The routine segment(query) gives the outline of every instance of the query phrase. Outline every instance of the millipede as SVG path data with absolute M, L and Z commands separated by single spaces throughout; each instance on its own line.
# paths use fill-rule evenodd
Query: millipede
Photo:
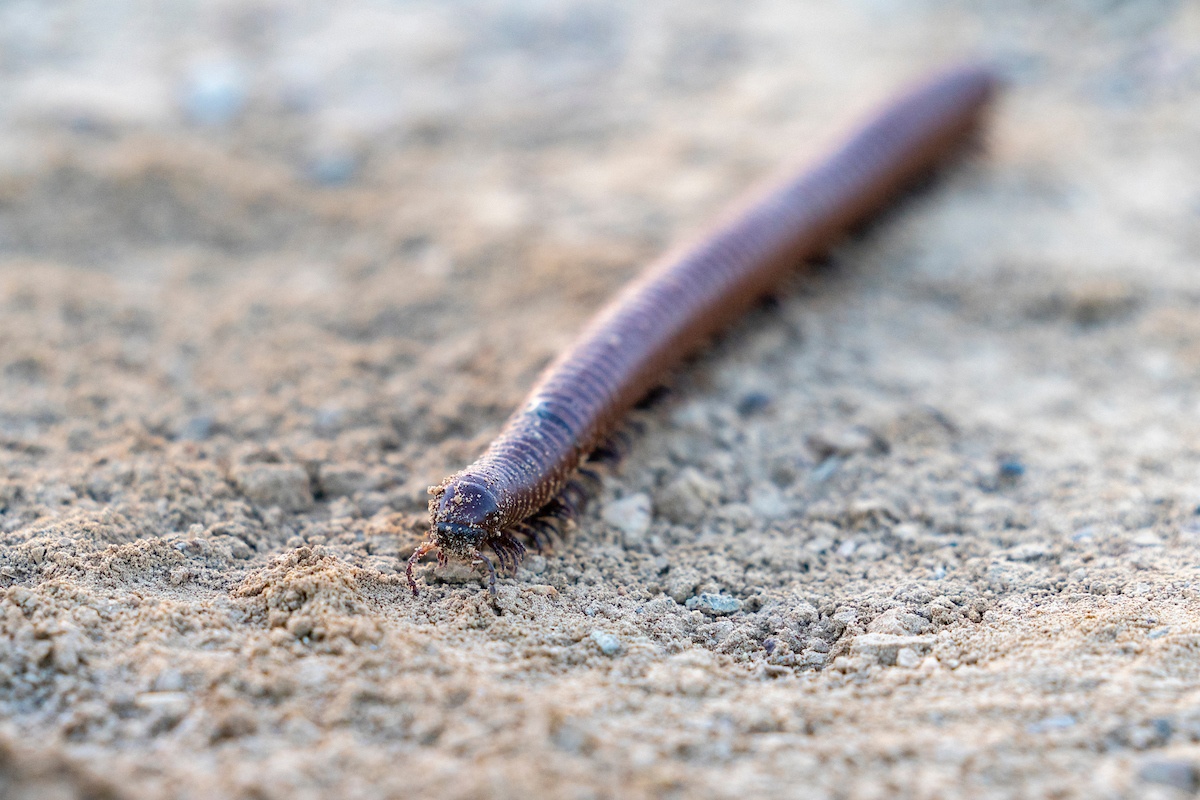
M 547 367 L 520 408 L 509 418 L 498 436 L 475 462 L 430 489 L 430 532 L 408 560 L 406 575 L 414 596 L 419 593 L 413 567 L 434 549 L 440 564 L 452 557 L 486 568 L 490 592 L 495 593 L 496 567 L 484 551 L 491 550 L 502 569 L 515 571 L 527 550 L 522 538 L 541 550 L 544 521 L 575 515 L 587 497 L 579 473 L 638 402 L 663 382 L 675 366 L 775 287 L 795 266 L 822 255 L 844 235 L 959 149 L 975 133 L 1000 82 L 995 70 L 984 64 L 965 64 L 939 73 L 899 96 L 812 166 L 793 172 L 732 207 L 704 233 L 660 257 L 597 313 L 572 345 Z

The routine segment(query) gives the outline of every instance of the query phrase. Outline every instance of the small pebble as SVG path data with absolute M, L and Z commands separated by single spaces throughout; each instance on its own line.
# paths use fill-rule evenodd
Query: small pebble
M 755 514 L 762 518 L 770 520 L 781 519 L 789 515 L 791 509 L 779 488 L 772 483 L 761 483 L 751 488 L 748 499 L 748 504 Z
M 904 636 L 874 633 L 856 635 L 851 644 L 851 655 L 861 656 L 884 666 L 891 666 L 900 664 L 900 652 L 907 649 L 912 655 L 905 655 L 905 659 L 913 666 L 919 664 L 922 656 L 932 649 L 935 639 L 933 635 L 915 636 Z
M 684 604 L 692 595 L 699 582 L 699 576 L 691 570 L 684 569 L 682 570 L 671 570 L 665 583 L 664 592 L 678 604 Z
M 144 710 L 165 713 L 171 716 L 181 716 L 190 708 L 191 700 L 188 694 L 182 691 L 151 691 L 138 694 L 134 701 L 135 705 Z
M 243 69 L 234 61 L 224 58 L 211 58 L 196 62 L 189 70 L 183 81 L 182 100 L 184 110 L 190 120 L 201 125 L 216 127 L 230 124 L 243 110 L 247 98 L 246 77 Z
M 319 470 L 319 481 L 321 492 L 329 498 L 351 496 L 359 492 L 373 491 L 381 488 L 384 482 L 382 476 L 371 472 L 361 466 L 350 464 L 322 464 Z
M 887 553 L 887 549 L 881 544 L 877 542 L 868 542 L 857 548 L 854 554 L 856 560 L 863 561 L 877 561 L 886 557 Z
M 1047 544 L 1032 542 L 1015 546 L 1005 553 L 1008 560 L 1018 562 L 1033 562 L 1045 559 L 1053 553 Z
M 253 552 L 247 543 L 241 539 L 234 536 L 222 537 L 220 541 L 225 542 L 228 546 L 232 557 L 238 559 L 249 559 L 253 554 Z
M 655 506 L 672 522 L 683 525 L 693 525 L 702 520 L 708 508 L 718 500 L 720 495 L 720 485 L 694 468 L 683 469 L 678 477 L 661 492 Z
M 268 464 L 252 464 L 237 468 L 232 475 L 240 491 L 255 504 L 264 507 L 277 506 L 286 512 L 305 510 L 313 505 L 313 498 L 306 469 L 298 465 Z
M 152 682 L 152 692 L 182 692 L 185 688 L 185 682 L 182 673 L 175 669 L 167 668 L 162 671 L 156 676 Z
M 317 433 L 322 436 L 334 436 L 341 430 L 347 416 L 343 409 L 336 407 L 328 406 L 318 410 L 315 415 L 314 424 Z
M 535 575 L 541 574 L 546 571 L 547 561 L 545 557 L 537 553 L 533 553 L 528 555 L 522 563 L 521 568 Z
M 736 598 L 713 593 L 702 593 L 687 599 L 685 606 L 688 610 L 697 610 L 706 615 L 714 617 L 734 614 L 742 609 L 742 601 Z
M 858 616 L 857 611 L 851 608 L 845 608 L 839 610 L 833 615 L 833 619 L 846 625 L 853 625 L 857 624 Z
M 609 656 L 613 656 L 619 653 L 622 648 L 622 642 L 618 637 L 610 633 L 598 630 L 592 630 L 590 637 L 604 655 Z
M 1081 327 L 1090 327 L 1114 321 L 1126 316 L 1136 308 L 1140 299 L 1134 288 L 1122 282 L 1109 280 L 1096 280 L 1074 287 L 1067 299 L 1066 310 L 1072 320 Z
M 736 406 L 737 413 L 743 417 L 751 416 L 764 410 L 769 407 L 772 401 L 770 396 L 762 392 L 750 392 L 743 396 L 738 402 Z
M 202 441 L 212 437 L 215 427 L 215 421 L 212 416 L 193 416 L 185 422 L 179 433 L 179 438 L 186 441 Z
M 1059 730 L 1064 730 L 1073 727 L 1077 721 L 1072 715 L 1055 715 L 1029 724 L 1026 729 L 1028 733 L 1035 734 Z
M 738 531 L 744 531 L 753 527 L 757 518 L 755 511 L 748 505 L 744 503 L 727 503 L 721 507 L 718 513 L 719 518 L 728 522 Z
M 1109 738 L 1122 746 L 1129 747 L 1139 751 L 1164 746 L 1170 741 L 1174 728 L 1170 719 L 1162 717 L 1119 726 L 1110 733 Z
M 856 426 L 842 430 L 826 430 L 813 432 L 806 437 L 806 443 L 809 449 L 818 459 L 823 461 L 834 457 L 846 458 L 861 453 L 885 453 L 888 448 L 887 443 L 875 433 L 861 426 Z
M 803 654 L 803 665 L 816 668 L 824 667 L 829 661 L 829 654 L 817 651 L 808 651 Z
M 1021 477 L 1025 474 L 1026 469 L 1023 463 L 1018 460 L 1012 459 L 1008 459 L 1000 462 L 998 466 L 998 474 L 1001 479 L 1013 481 Z
M 55 669 L 63 673 L 70 673 L 80 664 L 83 641 L 79 634 L 71 631 L 63 635 L 56 637 L 52 647 L 51 660 Z
M 359 159 L 351 148 L 330 146 L 319 149 L 311 155 L 306 167 L 306 174 L 311 181 L 322 186 L 334 187 L 346 185 L 352 181 L 359 169 Z
M 918 615 L 898 609 L 890 609 L 870 622 L 866 630 L 870 633 L 881 633 L 895 635 L 917 635 L 922 634 L 929 630 L 931 626 L 927 620 Z
M 67 446 L 73 452 L 84 452 L 94 447 L 94 437 L 91 431 L 83 428 L 77 428 L 68 432 L 67 439 Z
M 896 666 L 904 668 L 913 669 L 920 665 L 922 657 L 917 651 L 909 647 L 903 647 L 898 650 L 896 654 Z
M 835 542 L 832 538 L 822 534 L 819 534 L 804 544 L 804 548 L 808 551 L 817 554 L 826 553 L 834 546 Z
M 809 475 L 809 482 L 816 484 L 820 484 L 827 480 L 836 473 L 842 462 L 837 458 L 828 458 L 820 463 Z
M 1180 760 L 1156 759 L 1143 763 L 1138 772 L 1139 779 L 1144 782 L 1165 785 L 1188 792 L 1194 792 L 1200 785 L 1200 770 L 1191 762 Z
M 1161 537 L 1152 530 L 1141 530 L 1134 534 L 1129 540 L 1131 544 L 1137 547 L 1159 547 L 1163 545 L 1163 541 Z
M 602 511 L 602 517 L 606 523 L 621 531 L 625 535 L 627 543 L 631 539 L 640 539 L 649 529 L 652 517 L 652 509 L 650 497 L 643 493 L 639 493 L 606 503 Z

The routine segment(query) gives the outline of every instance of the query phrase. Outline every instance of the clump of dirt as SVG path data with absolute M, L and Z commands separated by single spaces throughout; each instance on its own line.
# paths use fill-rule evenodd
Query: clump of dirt
M 276 559 L 266 568 L 249 575 L 233 593 L 235 597 L 252 598 L 251 620 L 264 623 L 269 628 L 281 628 L 298 639 L 312 642 L 336 652 L 342 649 L 340 639 L 347 639 L 357 645 L 377 641 L 381 635 L 377 624 L 364 614 L 365 609 L 360 600 L 355 570 L 334 556 L 306 547 L 301 547 Z

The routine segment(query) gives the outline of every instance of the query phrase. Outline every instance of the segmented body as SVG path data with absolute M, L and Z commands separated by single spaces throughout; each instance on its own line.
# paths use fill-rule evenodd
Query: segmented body
M 482 549 L 491 548 L 502 564 L 516 566 L 525 548 L 512 534 L 560 495 L 583 460 L 612 432 L 625 414 L 669 373 L 670 369 L 770 290 L 795 266 L 822 253 L 853 227 L 952 152 L 976 126 L 998 83 L 994 72 L 983 66 L 966 66 L 938 75 L 893 102 L 816 166 L 790 176 L 727 213 L 709 232 L 661 257 L 596 315 L 574 344 L 546 369 L 527 400 L 477 461 L 431 489 L 431 534 L 409 561 L 408 578 L 415 595 L 412 565 L 431 549 L 486 565 L 494 588 L 495 570 Z

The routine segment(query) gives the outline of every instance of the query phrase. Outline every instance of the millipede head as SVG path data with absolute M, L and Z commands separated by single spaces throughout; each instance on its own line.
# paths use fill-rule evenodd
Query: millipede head
M 408 560 L 406 570 L 407 581 L 414 597 L 419 596 L 419 587 L 414 574 L 415 567 L 427 553 L 436 550 L 438 565 L 444 567 L 451 557 L 486 566 L 489 576 L 489 589 L 495 594 L 495 568 L 491 561 L 481 553 L 479 543 L 490 544 L 487 532 L 444 523 L 430 531 L 429 539 L 416 548 Z M 519 551 L 503 546 L 499 549 L 493 548 L 504 567 L 506 558 L 511 559 L 513 571 L 525 549 L 518 544 Z
M 488 543 L 492 536 L 491 532 L 484 528 L 447 522 L 440 522 L 435 524 L 431 538 L 448 557 L 466 560 L 473 559 L 481 547 Z

